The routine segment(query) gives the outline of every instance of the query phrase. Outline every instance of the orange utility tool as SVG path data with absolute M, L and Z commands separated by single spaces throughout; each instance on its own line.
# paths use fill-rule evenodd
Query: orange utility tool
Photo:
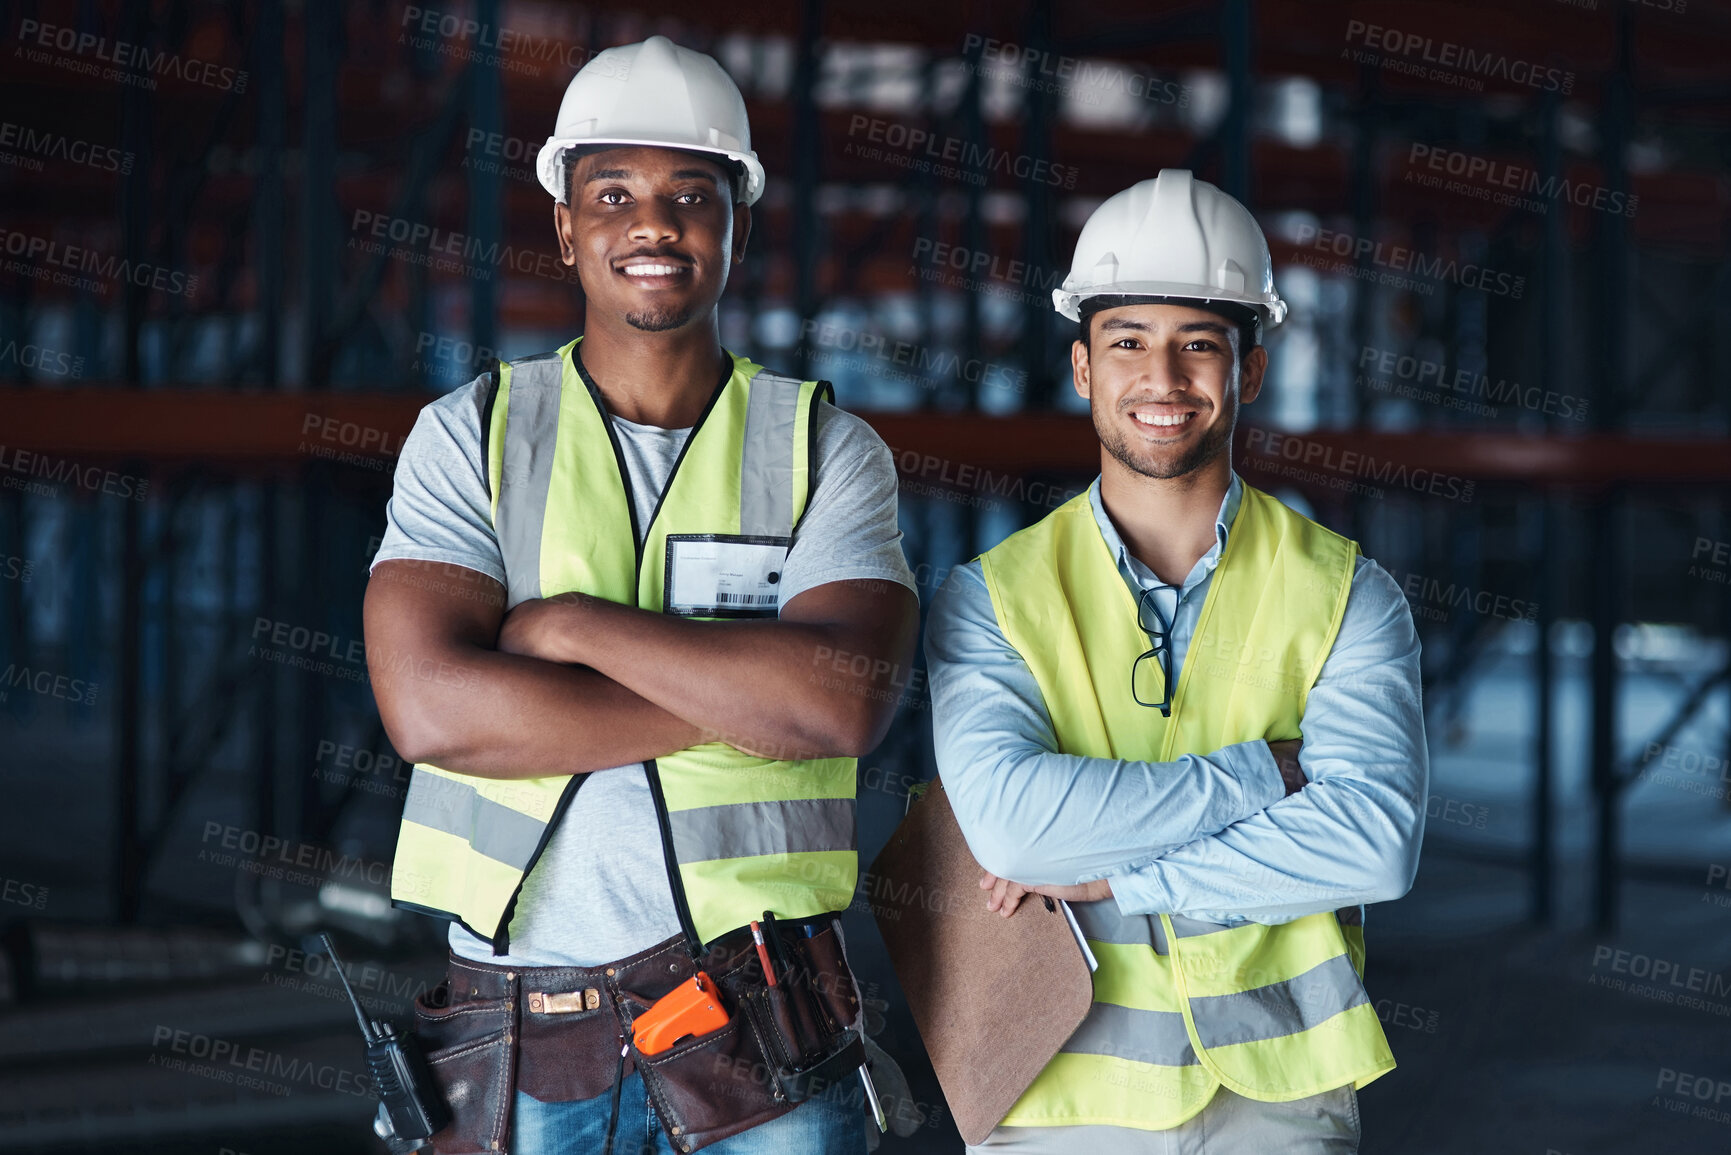
M 657 1054 L 670 1049 L 684 1038 L 704 1035 L 725 1027 L 730 1020 L 713 981 L 705 972 L 699 971 L 691 978 L 673 989 L 633 1022 L 633 1041 L 638 1051 L 646 1055 Z

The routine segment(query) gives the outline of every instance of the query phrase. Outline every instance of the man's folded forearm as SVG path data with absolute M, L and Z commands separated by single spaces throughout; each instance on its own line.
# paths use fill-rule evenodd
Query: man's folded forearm
M 404 757 L 458 773 L 504 779 L 590 772 L 662 756 L 711 739 L 705 732 L 594 671 L 521 656 L 475 648 L 427 658 L 416 667 L 440 672 L 429 678 L 407 675 L 419 684 L 403 687 L 404 673 L 385 674 L 396 683 L 390 710 L 381 705 L 393 743 Z
M 917 611 L 912 594 L 893 582 L 885 584 L 907 605 L 901 622 L 886 616 L 880 628 L 861 620 L 839 622 L 798 620 L 790 617 L 759 621 L 691 621 L 590 599 L 577 604 L 561 628 L 573 659 L 583 661 L 635 693 L 742 750 L 782 759 L 859 756 L 876 746 L 895 711 L 897 660 L 911 650 Z M 860 601 L 857 593 L 825 586 L 801 595 L 796 603 L 837 606 Z M 840 651 L 851 656 L 838 672 L 832 657 Z
M 991 759 L 949 760 L 939 768 L 959 822 L 978 861 L 987 871 L 1026 885 L 1070 885 L 1099 879 L 1145 864 L 1162 853 L 1221 830 L 1285 797 L 1285 787 L 1267 743 L 1256 741 L 1226 747 L 1209 755 L 1188 755 L 1168 763 L 1142 762 L 1061 754 L 1035 748 Z
M 1227 829 L 1166 852 L 1150 863 L 1110 876 L 1121 914 L 1169 913 L 1223 922 L 1222 911 L 1255 922 L 1275 923 L 1346 906 L 1390 901 L 1406 893 L 1412 884 L 1422 837 L 1423 807 L 1381 783 L 1331 776 Z

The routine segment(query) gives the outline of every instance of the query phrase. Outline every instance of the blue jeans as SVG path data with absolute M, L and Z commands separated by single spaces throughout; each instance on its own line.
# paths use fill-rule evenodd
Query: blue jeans
M 842 1082 L 833 1093 L 811 1099 L 787 1114 L 702 1149 L 699 1155 L 866 1155 L 866 1117 L 856 1095 L 848 1096 L 849 1086 Z M 547 1104 L 519 1091 L 515 1097 L 509 1148 L 513 1155 L 599 1155 L 606 1136 L 610 1109 L 610 1092 L 591 1099 Z M 619 1118 L 612 1155 L 680 1155 L 663 1132 L 649 1100 L 640 1074 L 634 1072 L 621 1083 Z

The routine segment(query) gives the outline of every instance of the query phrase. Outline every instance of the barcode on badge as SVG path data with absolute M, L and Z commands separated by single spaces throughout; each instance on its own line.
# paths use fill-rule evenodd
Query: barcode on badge
M 725 592 L 719 592 L 716 596 L 716 605 L 731 605 L 760 606 L 774 604 L 777 596 L 775 593 L 740 594 Z

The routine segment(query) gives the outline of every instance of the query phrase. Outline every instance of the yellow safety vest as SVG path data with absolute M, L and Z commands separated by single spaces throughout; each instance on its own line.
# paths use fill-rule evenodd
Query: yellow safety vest
M 672 590 L 682 572 L 715 572 L 713 564 L 680 570 L 679 560 L 731 549 L 774 583 L 807 501 L 816 405 L 829 386 L 780 377 L 739 356 L 686 441 L 640 547 L 627 473 L 599 391 L 577 364 L 575 340 L 558 351 L 501 365 L 484 426 L 493 521 L 505 563 L 508 605 L 570 591 L 688 617 L 775 617 L 774 594 L 719 592 L 694 580 L 702 599 Z M 716 741 L 647 762 L 675 902 L 686 937 L 705 944 L 770 910 L 779 918 L 801 919 L 847 907 L 857 882 L 854 758 L 783 761 L 749 755 Z M 466 775 L 417 764 L 406 797 L 392 877 L 394 904 L 452 918 L 505 954 L 515 898 L 583 777 L 564 775 L 505 780 Z
M 1315 524 L 1258 490 L 1247 486 L 1175 687 L 1170 720 L 1133 699 L 1129 674 L 1148 637 L 1138 627 L 1136 603 L 1109 551 L 1085 493 L 982 556 L 982 568 L 1000 628 L 1028 665 L 1041 689 L 1062 753 L 1161 762 L 1246 741 L 1299 738 L 1303 707 L 1343 618 L 1357 553 L 1356 544 Z M 1358 918 L 1322 912 L 1280 925 L 1225 926 L 1166 914 L 1124 917 L 1110 900 L 1072 904 L 1098 963 L 1091 1013 L 1002 1121 L 1009 1126 L 1110 1125 L 1152 1130 L 1174 1127 L 1198 1113 L 1221 1085 L 1255 1100 L 1290 1101 L 1351 1083 L 1362 1087 L 1395 1064 L 1362 982 L 1363 940 Z M 1286 878 L 1270 878 L 1270 888 L 1292 886 Z

